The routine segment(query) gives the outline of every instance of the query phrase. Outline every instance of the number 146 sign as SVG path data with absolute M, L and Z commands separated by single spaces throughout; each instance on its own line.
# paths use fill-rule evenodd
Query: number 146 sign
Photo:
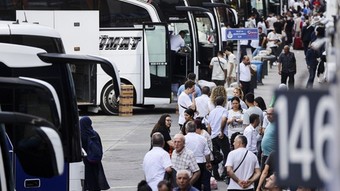
M 340 128 L 335 123 L 337 116 L 336 103 L 327 90 L 293 90 L 284 92 L 276 91 L 275 114 L 276 133 L 277 147 L 275 156 L 277 177 L 280 185 L 291 186 L 320 187 L 332 180 L 332 164 L 335 157 L 333 153 L 339 147 L 335 144 L 336 136 L 336 128 Z

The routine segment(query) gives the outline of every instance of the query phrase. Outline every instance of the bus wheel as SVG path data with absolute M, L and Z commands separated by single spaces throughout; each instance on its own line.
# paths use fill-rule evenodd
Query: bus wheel
M 103 89 L 102 93 L 101 94 L 101 104 L 100 106 L 102 111 L 106 114 L 117 114 L 118 112 L 118 102 L 114 88 L 113 84 L 107 84 Z

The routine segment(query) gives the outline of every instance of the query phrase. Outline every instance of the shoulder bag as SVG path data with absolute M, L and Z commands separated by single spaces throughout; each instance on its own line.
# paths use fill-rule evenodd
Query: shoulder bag
M 239 165 L 238 165 L 234 171 L 234 174 L 236 172 L 243 162 L 248 152 L 248 150 L 247 150 L 242 160 Z
M 217 57 L 219 64 L 219 65 L 223 72 L 224 72 L 224 70 L 221 64 L 219 57 Z
M 242 160 L 239 165 L 235 168 L 234 173 L 235 173 L 243 162 L 248 152 L 248 150 L 247 150 Z M 227 180 L 226 180 L 228 185 L 229 185 L 230 179 L 229 175 L 228 177 L 227 175 Z

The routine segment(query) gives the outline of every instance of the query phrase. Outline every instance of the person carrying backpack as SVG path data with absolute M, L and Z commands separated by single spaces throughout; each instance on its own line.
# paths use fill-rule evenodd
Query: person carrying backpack
M 106 190 L 111 189 L 107 181 L 101 161 L 102 160 L 103 152 L 101 140 L 99 134 L 93 129 L 92 124 L 92 120 L 87 116 L 85 116 L 80 119 L 80 123 L 81 139 L 82 145 L 87 155 L 83 157 L 83 161 L 85 166 L 85 182 L 84 186 L 85 190 L 93 191 L 96 190 Z

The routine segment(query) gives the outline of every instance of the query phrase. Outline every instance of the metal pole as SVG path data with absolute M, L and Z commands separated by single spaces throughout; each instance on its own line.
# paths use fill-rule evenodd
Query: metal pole
M 236 58 L 238 59 L 236 59 L 237 63 L 236 61 L 237 71 L 237 84 L 239 88 L 240 86 L 240 68 L 239 66 L 240 62 L 239 64 L 240 52 L 240 42 L 241 41 L 237 40 L 237 54 Z
M 186 67 L 186 71 L 185 76 L 189 75 L 188 74 L 188 53 L 185 53 L 185 57 Z M 199 71 L 197 74 L 198 77 L 199 73 Z

